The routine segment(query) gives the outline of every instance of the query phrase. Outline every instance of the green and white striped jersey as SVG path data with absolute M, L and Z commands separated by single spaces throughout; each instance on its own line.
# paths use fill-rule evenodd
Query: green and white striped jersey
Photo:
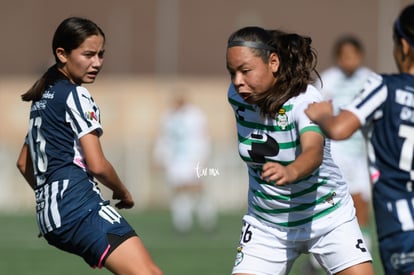
M 304 110 L 310 103 L 323 100 L 320 92 L 310 84 L 305 92 L 288 100 L 279 111 L 275 119 L 268 116 L 262 117 L 257 106 L 246 103 L 238 94 L 233 85 L 229 86 L 228 99 L 234 111 L 236 119 L 240 156 L 247 163 L 249 178 L 248 207 L 248 214 L 255 217 L 268 226 L 286 228 L 304 228 L 312 226 L 312 229 L 326 231 L 355 216 L 355 212 L 348 188 L 338 168 L 334 163 L 330 154 L 330 140 L 325 138 L 324 155 L 323 162 L 320 167 L 307 177 L 288 185 L 282 186 L 276 186 L 260 179 L 262 165 L 268 161 L 277 162 L 283 165 L 287 165 L 293 162 L 301 152 L 300 135 L 307 131 L 315 131 L 321 133 L 320 128 L 307 117 Z

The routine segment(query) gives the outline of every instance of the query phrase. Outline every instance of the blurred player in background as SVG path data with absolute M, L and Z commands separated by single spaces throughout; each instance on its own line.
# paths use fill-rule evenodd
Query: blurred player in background
M 408 5 L 400 14 L 393 25 L 394 57 L 399 74 L 373 74 L 365 84 L 362 93 L 349 104 L 343 108 L 339 114 L 335 114 L 334 109 L 331 102 L 311 103 L 306 112 L 311 119 L 318 124 L 328 137 L 337 140 L 342 140 L 350 137 L 361 127 L 372 145 L 367 148 L 373 151 L 368 154 L 370 162 L 380 174 L 373 186 L 373 204 L 382 262 L 387 275 L 399 274 L 410 275 L 414 274 L 414 195 L 413 191 L 414 171 L 414 77 L 414 5 Z
M 206 118 L 202 110 L 194 105 L 189 103 L 184 91 L 176 91 L 171 108 L 162 117 L 159 135 L 154 148 L 154 160 L 156 165 L 161 167 L 164 172 L 165 180 L 169 186 L 171 194 L 170 205 L 173 226 L 180 233 L 187 233 L 192 230 L 196 220 L 204 231 L 212 231 L 216 226 L 216 208 L 209 198 L 206 186 L 204 182 L 207 176 L 204 172 L 205 167 L 211 148 Z
M 110 162 L 104 157 L 99 138 L 103 132 L 100 122 L 100 112 L 88 90 L 81 84 L 93 83 L 102 68 L 105 49 L 105 36 L 102 30 L 93 22 L 87 19 L 76 17 L 71 17 L 64 20 L 55 31 L 52 46 L 56 63 L 21 97 L 25 101 L 31 101 L 30 119 L 28 133 L 17 162 L 18 168 L 35 193 L 37 218 L 40 234 L 52 245 L 63 250 L 80 256 L 92 267 L 104 267 L 116 274 L 158 275 L 163 274 L 152 260 L 150 255 L 133 229 L 121 215 L 102 197 L 94 178 L 113 191 L 113 199 L 120 201 L 114 205 L 120 209 L 133 207 L 134 201 L 126 186 L 122 183 Z
M 352 35 L 344 35 L 337 40 L 333 48 L 333 54 L 335 65 L 329 68 L 321 73 L 321 81 L 316 85 L 320 88 L 325 100 L 331 100 L 334 108 L 334 112 L 338 113 L 341 107 L 347 105 L 362 89 L 364 84 L 368 78 L 372 71 L 363 65 L 364 49 L 361 41 L 356 37 Z M 364 238 L 369 248 L 371 240 L 368 230 L 370 215 L 371 182 L 369 172 L 367 154 L 366 141 L 361 131 L 357 130 L 348 140 L 340 141 L 331 141 L 331 152 L 333 160 L 339 167 L 348 185 L 355 206 L 358 222 L 364 235 Z M 320 266 L 314 260 L 309 268 Z
M 311 38 L 275 30 L 270 31 L 257 27 L 245 27 L 229 36 L 226 55 L 227 67 L 232 81 L 228 93 L 228 99 L 235 113 L 239 145 L 239 155 L 247 163 L 249 180 L 248 207 L 247 213 L 243 218 L 243 228 L 232 274 L 253 274 L 257 275 L 274 274 L 288 274 L 295 260 L 303 253 L 312 253 L 329 274 L 349 275 L 354 274 L 373 275 L 372 259 L 370 253 L 365 246 L 362 234 L 357 222 L 352 199 L 338 167 L 333 163 L 329 150 L 329 140 L 325 139 L 319 128 L 303 112 L 309 103 L 322 100 L 321 93 L 310 84 L 317 73 L 315 69 L 317 58 L 311 46 Z
M 339 38 L 334 46 L 334 56 L 336 65 L 321 73 L 322 87 L 322 92 L 324 99 L 332 101 L 335 113 L 339 112 L 340 108 L 350 103 L 355 96 L 360 93 L 365 83 L 372 71 L 363 65 L 364 49 L 361 41 L 356 36 L 344 36 Z M 366 142 L 361 131 L 357 130 L 349 139 L 342 141 L 331 141 L 331 153 L 335 163 L 339 166 L 348 185 L 353 199 L 359 224 L 365 236 L 365 241 L 369 240 L 368 230 L 371 192 L 371 186 L 368 165 Z

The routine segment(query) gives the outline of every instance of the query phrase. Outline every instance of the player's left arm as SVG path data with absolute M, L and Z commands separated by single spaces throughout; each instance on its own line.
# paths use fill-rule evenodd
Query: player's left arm
M 18 169 L 28 183 L 31 187 L 33 190 L 35 185 L 35 180 L 33 166 L 32 160 L 30 154 L 29 146 L 25 143 L 22 147 L 16 164 Z
M 323 157 L 324 138 L 320 132 L 308 131 L 301 135 L 300 140 L 302 152 L 293 162 L 286 166 L 282 166 L 281 164 L 274 162 L 268 162 L 262 166 L 262 178 L 277 185 L 284 185 L 292 183 L 309 175 L 321 165 Z
M 134 202 L 132 196 L 127 188 L 120 179 L 114 168 L 111 163 L 107 160 L 102 149 L 100 141 L 98 136 L 98 132 L 96 130 L 92 132 L 87 134 L 80 138 L 80 144 L 84 153 L 84 157 L 86 162 L 88 171 L 100 182 L 113 191 L 113 199 L 120 201 L 114 205 L 119 208 L 130 208 L 134 206 Z

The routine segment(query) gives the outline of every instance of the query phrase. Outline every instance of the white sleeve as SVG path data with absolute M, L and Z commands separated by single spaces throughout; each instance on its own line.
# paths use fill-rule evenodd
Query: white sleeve
M 361 124 L 361 125 L 365 125 L 369 117 L 370 118 L 378 118 L 382 117 L 381 107 L 385 101 L 388 95 L 388 90 L 386 85 L 384 85 L 383 79 L 381 75 L 373 73 L 368 79 L 364 86 L 362 92 L 348 105 L 343 108 L 343 110 L 347 110 L 351 112 L 357 116 Z
M 103 132 L 100 122 L 100 112 L 98 107 L 94 101 L 88 90 L 84 87 L 78 86 L 74 91 L 70 93 L 66 101 L 66 105 L 67 109 L 66 114 L 66 121 L 70 123 L 72 128 L 79 138 L 95 130 L 97 130 L 99 137 Z
M 306 115 L 304 110 L 308 107 L 308 105 L 315 102 L 319 102 L 323 100 L 321 93 L 313 86 L 309 85 L 306 92 L 301 94 L 295 98 L 294 107 L 294 114 L 296 127 L 297 127 L 299 132 L 308 129 L 314 129 L 314 131 L 320 132 L 319 126 L 316 124 Z

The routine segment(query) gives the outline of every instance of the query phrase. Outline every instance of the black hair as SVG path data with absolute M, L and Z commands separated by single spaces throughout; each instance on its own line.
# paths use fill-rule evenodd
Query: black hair
M 353 46 L 356 50 L 362 54 L 364 53 L 364 47 L 360 39 L 353 35 L 344 35 L 340 37 L 336 40 L 336 41 L 333 48 L 333 54 L 334 58 L 337 58 L 341 53 L 343 46 L 348 44 Z
M 399 16 L 396 20 L 394 24 L 393 31 L 393 37 L 395 42 L 400 45 L 401 43 L 401 38 L 402 38 L 406 39 L 409 44 L 413 47 L 414 47 L 414 5 L 409 5 L 402 10 Z
M 282 106 L 287 100 L 304 92 L 309 84 L 314 82 L 314 73 L 319 79 L 319 75 L 316 69 L 317 61 L 317 54 L 311 46 L 312 38 L 292 33 L 288 33 L 278 30 L 267 30 L 260 27 L 252 26 L 243 28 L 231 34 L 228 40 L 228 48 L 236 45 L 249 47 L 245 42 L 250 41 L 255 43 L 250 43 L 250 47 L 253 53 L 262 59 L 265 63 L 269 62 L 269 58 L 272 53 L 277 53 L 280 63 L 278 71 L 275 74 L 277 81 L 273 88 L 266 92 L 252 96 L 252 99 L 259 108 L 262 115 L 269 115 L 274 117 Z
M 21 95 L 22 101 L 34 101 L 38 100 L 42 97 L 43 93 L 47 87 L 54 84 L 58 80 L 66 77 L 57 69 L 61 65 L 56 53 L 56 48 L 63 48 L 68 55 L 73 50 L 77 48 L 89 37 L 93 35 L 100 35 L 105 39 L 104 33 L 100 27 L 92 21 L 88 19 L 79 17 L 69 17 L 61 22 L 54 34 L 52 44 L 52 48 L 56 63 L 47 70 L 40 79 L 36 81 L 32 87 L 28 91 Z

